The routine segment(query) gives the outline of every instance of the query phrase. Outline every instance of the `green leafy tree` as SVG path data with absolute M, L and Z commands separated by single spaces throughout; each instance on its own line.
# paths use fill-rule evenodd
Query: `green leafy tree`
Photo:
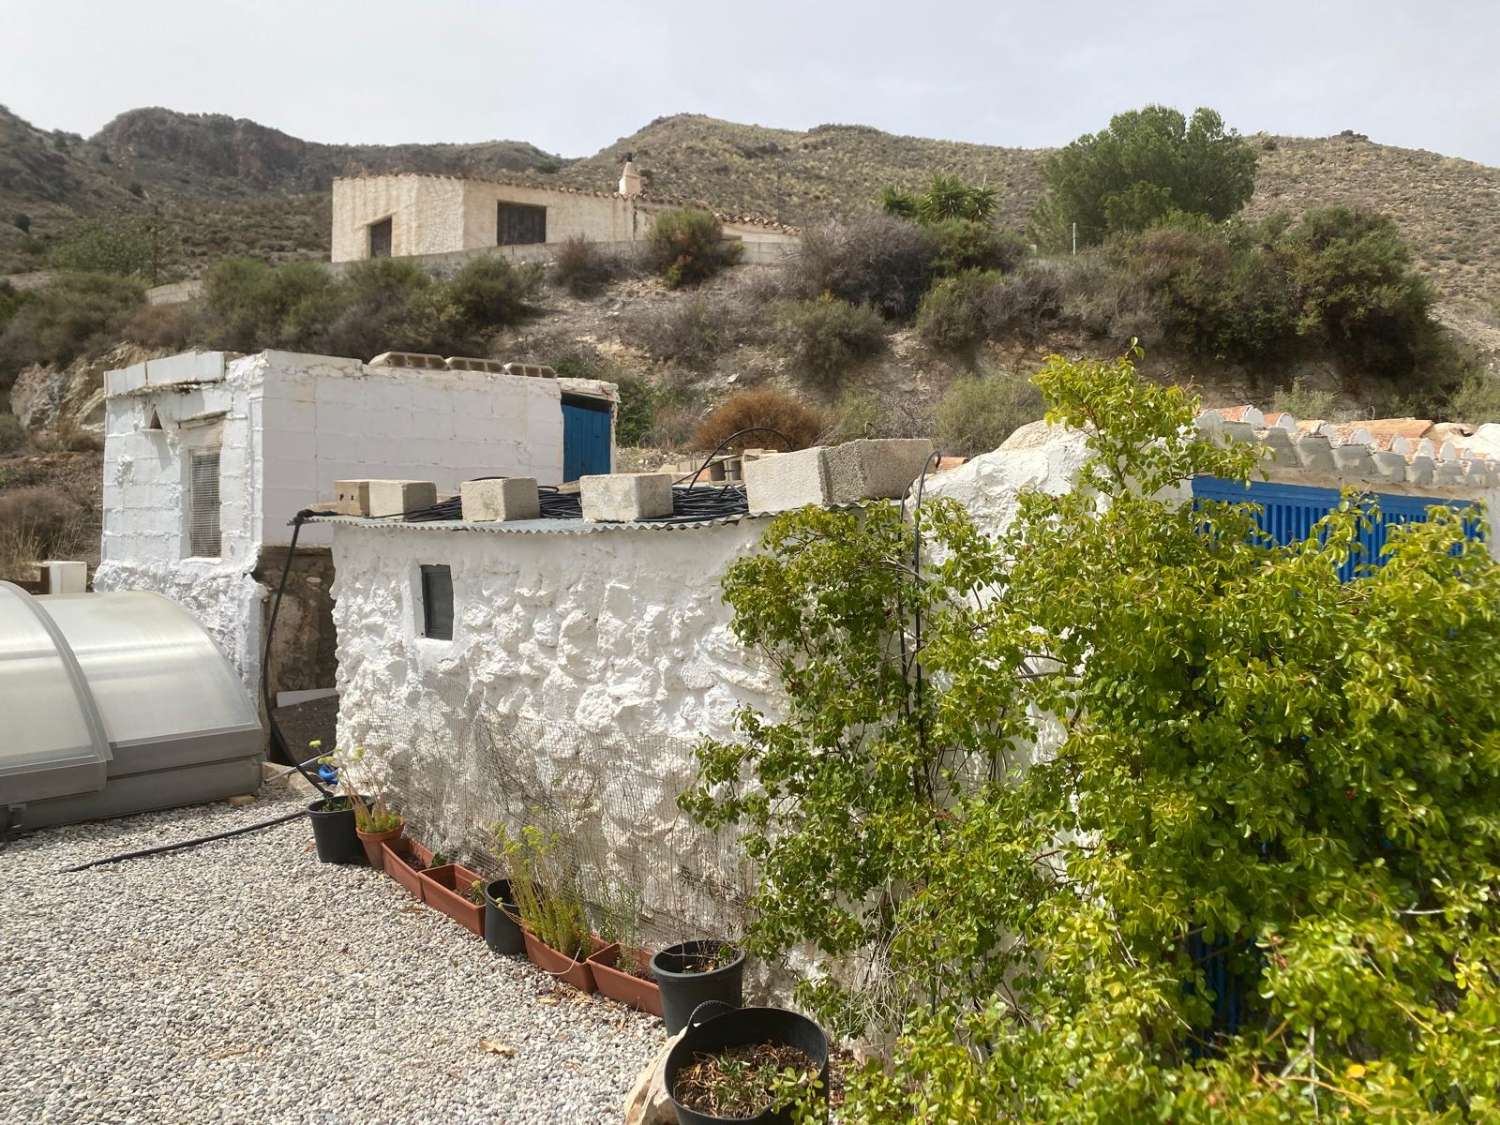
M 61 270 L 151 278 L 156 269 L 158 248 L 150 222 L 123 217 L 106 220 L 89 221 L 76 225 L 51 251 L 51 265 Z
M 1044 169 L 1048 193 L 1036 221 L 1040 232 L 1053 244 L 1065 243 L 1072 223 L 1076 223 L 1080 243 L 1097 243 L 1113 232 L 1142 230 L 1176 211 L 1222 221 L 1240 210 L 1253 194 L 1256 156 L 1252 148 L 1211 109 L 1198 108 L 1190 119 L 1170 107 L 1154 105 L 1116 115 L 1105 130 L 1082 136 L 1047 158 Z
M 844 1119 L 974 1121 L 1307 1120 L 1322 1114 L 1364 1120 L 1491 1120 L 1500 1105 L 1500 614 L 1500 569 L 1451 508 L 1393 530 L 1384 557 L 1341 579 L 1374 512 L 1351 496 L 1300 541 L 1279 547 L 1258 534 L 1250 505 L 1182 502 L 1191 476 L 1248 477 L 1255 452 L 1200 436 L 1191 395 L 1138 380 L 1130 364 L 1052 360 L 1035 378 L 1054 420 L 1084 433 L 1092 456 L 1068 493 L 1022 492 L 1016 517 L 998 536 L 981 535 L 954 504 L 931 503 L 907 520 L 892 506 L 857 514 L 808 509 L 777 518 L 758 554 L 733 564 L 724 581 L 736 633 L 780 674 L 788 702 L 780 719 L 744 712 L 740 741 L 700 746 L 701 784 L 683 803 L 708 825 L 739 824 L 760 873 L 751 943 L 769 957 L 810 941 L 822 957 L 800 994 L 836 1027 L 901 1027 L 890 1067 L 870 1066 L 852 1078 Z M 1239 1019 L 1229 1019 L 1210 981 L 1238 996 Z

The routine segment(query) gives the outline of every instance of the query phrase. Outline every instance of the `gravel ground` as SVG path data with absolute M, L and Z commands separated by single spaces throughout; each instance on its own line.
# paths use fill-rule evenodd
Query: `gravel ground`
M 365 869 L 318 864 L 306 820 L 191 849 L 65 875 L 58 869 L 121 852 L 235 828 L 297 809 L 299 801 L 264 794 L 245 809 L 218 804 L 34 833 L 0 852 L 0 1120 L 24 1122 L 620 1122 L 624 1094 L 666 1037 L 661 1021 L 554 983 L 525 961 L 495 956 L 466 929 L 411 899 L 395 882 Z M 509 1057 L 480 1044 L 515 1048 Z

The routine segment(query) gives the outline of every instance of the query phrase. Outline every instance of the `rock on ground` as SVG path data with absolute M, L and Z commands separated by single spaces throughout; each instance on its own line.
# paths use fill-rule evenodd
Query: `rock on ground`
M 318 864 L 305 819 L 192 849 L 66 874 L 60 868 L 122 852 L 255 823 L 301 807 L 295 798 L 275 798 L 240 808 L 219 804 L 34 833 L 0 850 L 0 1021 L 7 1045 L 0 1053 L 0 1117 L 28 1122 L 620 1122 L 626 1093 L 666 1039 L 661 1021 L 558 985 L 523 961 L 495 956 L 466 930 L 407 896 L 396 883 L 367 869 Z

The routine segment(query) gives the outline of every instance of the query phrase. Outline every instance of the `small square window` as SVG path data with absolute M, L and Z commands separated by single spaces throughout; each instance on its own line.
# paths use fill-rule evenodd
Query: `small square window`
M 449 565 L 420 565 L 423 636 L 431 639 L 452 640 L 454 611 L 451 572 Z

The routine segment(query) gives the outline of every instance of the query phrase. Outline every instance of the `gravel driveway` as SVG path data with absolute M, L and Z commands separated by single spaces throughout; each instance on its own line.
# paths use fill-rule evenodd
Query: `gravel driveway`
M 264 798 L 243 809 L 218 804 L 35 833 L 0 850 L 0 1119 L 23 1122 L 619 1122 L 626 1090 L 666 1037 L 660 1021 L 558 985 L 523 961 L 496 956 L 459 925 L 415 902 L 394 882 L 369 870 L 319 865 L 305 819 L 201 847 L 63 875 L 58 869 L 116 853 L 230 829 L 297 809 L 296 800 Z

